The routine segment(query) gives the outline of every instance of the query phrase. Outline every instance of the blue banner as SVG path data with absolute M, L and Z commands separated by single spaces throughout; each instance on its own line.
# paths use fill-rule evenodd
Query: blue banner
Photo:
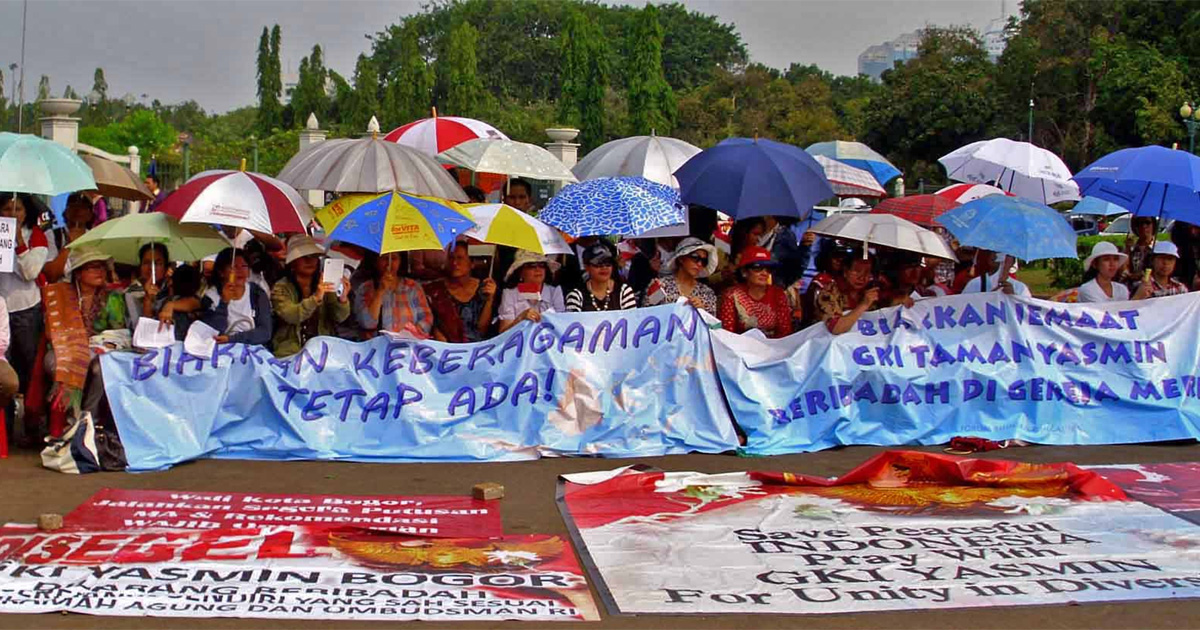
M 1200 437 L 1200 295 L 1192 294 L 1144 301 L 1101 304 L 1066 304 L 987 293 L 917 301 L 913 308 L 895 307 L 865 314 L 853 331 L 836 337 L 820 324 L 778 341 L 714 330 L 712 336 L 721 382 L 734 417 L 747 434 L 746 453 L 761 455 L 814 451 L 841 445 L 942 444 L 957 436 L 977 436 L 998 440 L 1014 438 L 1042 444 L 1104 444 L 1150 442 Z
M 322 336 L 310 341 L 299 355 L 278 361 L 265 347 L 221 343 L 208 358 L 188 355 L 180 344 L 143 354 L 113 353 L 101 358 L 106 389 L 131 470 L 151 470 L 202 457 L 253 459 L 337 459 L 380 462 L 419 461 L 496 461 L 563 455 L 622 457 L 725 451 L 738 447 L 736 433 L 720 392 L 706 324 L 691 306 L 670 305 L 623 312 L 545 315 L 539 323 L 526 322 L 485 343 L 453 344 L 382 337 L 361 344 Z

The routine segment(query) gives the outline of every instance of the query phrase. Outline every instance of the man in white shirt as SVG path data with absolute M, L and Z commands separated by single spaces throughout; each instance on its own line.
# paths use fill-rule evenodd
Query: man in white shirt
M 1025 284 L 1009 276 L 1007 270 L 1011 268 L 1014 262 L 1011 256 L 1005 256 L 1003 267 L 997 262 L 997 253 L 988 250 L 980 249 L 976 253 L 975 265 L 980 275 L 970 280 L 963 289 L 961 294 L 976 293 L 999 290 L 1007 294 L 1028 297 L 1032 297 L 1031 292 Z

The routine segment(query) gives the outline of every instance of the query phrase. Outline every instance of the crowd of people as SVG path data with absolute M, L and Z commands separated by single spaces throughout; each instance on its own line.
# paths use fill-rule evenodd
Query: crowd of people
M 822 238 L 806 230 L 808 223 L 780 217 L 756 217 L 735 222 L 726 239 L 719 235 L 717 213 L 706 208 L 690 208 L 687 236 L 614 242 L 594 235 L 573 240 L 572 254 L 551 256 L 500 247 L 483 259 L 472 255 L 471 243 L 460 239 L 445 250 L 378 254 L 345 244 L 327 247 L 308 234 L 281 237 L 238 230 L 226 231 L 235 246 L 206 261 L 177 261 L 162 243 L 142 246 L 137 266 L 117 265 L 99 249 L 65 247 L 104 219 L 93 195 L 72 195 L 63 214 L 65 228 L 44 229 L 44 206 L 31 196 L 0 195 L 0 216 L 15 218 L 19 226 L 14 271 L 0 274 L 0 371 L 0 404 L 8 408 L 9 432 L 16 414 L 9 403 L 18 392 L 23 393 L 25 428 L 14 433 L 34 441 L 86 398 L 89 380 L 98 372 L 97 352 L 131 348 L 132 333 L 142 317 L 173 326 L 175 338 L 182 341 L 195 321 L 216 330 L 216 341 L 265 345 L 278 357 L 292 356 L 317 335 L 364 341 L 385 332 L 456 343 L 477 342 L 549 313 L 613 311 L 685 301 L 719 319 L 723 328 L 738 333 L 755 330 L 774 339 L 820 322 L 835 334 L 846 333 L 867 311 L 930 297 L 997 290 L 1027 296 L 1030 290 L 1013 276 L 1014 260 L 993 252 L 956 246 L 956 262 Z M 1125 248 L 1101 241 L 1083 262 L 1088 274 L 1077 292 L 1079 301 L 1096 302 L 1156 298 L 1196 289 L 1200 228 L 1177 223 L 1170 241 L 1157 241 L 1154 219 L 1136 218 Z M 513 179 L 504 201 L 522 211 L 533 212 L 530 184 Z M 323 281 L 323 260 L 335 255 L 348 267 L 340 282 Z

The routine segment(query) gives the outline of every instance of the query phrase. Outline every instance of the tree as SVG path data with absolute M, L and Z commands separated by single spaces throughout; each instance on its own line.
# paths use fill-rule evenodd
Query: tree
M 602 144 L 605 140 L 604 107 L 608 70 L 604 41 L 594 23 L 589 20 L 582 9 L 576 9 L 569 19 L 561 36 L 562 90 L 559 99 L 559 116 L 563 124 L 574 125 L 581 129 L 580 141 L 586 151 Z
M 46 75 L 41 75 L 38 85 L 37 92 L 36 102 L 51 98 L 50 78 Z
M 107 101 L 107 97 L 108 85 L 102 68 L 96 68 L 94 72 L 93 84 L 91 93 L 95 100 L 100 103 Z
M 75 91 L 70 85 L 67 85 L 65 89 L 63 94 L 63 98 L 67 99 L 78 100 L 79 98 L 78 94 Z
M 5 128 L 7 124 L 8 112 L 8 102 L 4 90 L 4 78 L 3 69 L 0 67 L 0 128 Z
M 428 114 L 432 95 L 433 78 L 427 63 L 420 53 L 419 36 L 414 26 L 406 24 L 402 30 L 396 69 L 388 77 L 384 110 L 390 123 L 401 125 L 421 118 Z
M 626 72 L 630 135 L 647 135 L 656 130 L 664 134 L 670 133 L 678 113 L 674 93 L 663 74 L 662 52 L 663 29 L 658 20 L 658 12 L 654 5 L 647 5 L 639 14 L 635 28 L 631 30 L 629 45 L 630 55 Z
M 101 127 L 81 127 L 79 134 L 79 141 L 115 154 L 124 154 L 129 146 L 137 146 L 143 155 L 149 155 L 157 153 L 164 153 L 176 143 L 177 131 L 168 124 L 160 119 L 158 115 L 147 109 L 140 109 L 127 116 L 121 121 Z
M 469 23 L 464 21 L 457 25 L 450 34 L 444 59 L 439 59 L 436 69 L 443 87 L 445 109 L 447 114 L 470 117 L 474 114 L 476 107 L 483 95 L 482 85 L 477 72 L 477 57 L 478 31 Z
M 272 54 L 278 52 L 277 46 L 278 41 L 273 42 L 277 45 L 273 51 L 272 34 L 265 25 L 261 33 L 257 52 L 256 63 L 257 90 L 258 102 L 258 127 L 261 132 L 268 133 L 274 128 L 281 124 L 282 106 L 280 102 L 280 90 L 281 80 L 275 66 Z
M 292 96 L 292 105 L 295 113 L 294 122 L 297 126 L 302 126 L 307 119 L 309 114 L 315 114 L 319 120 L 325 119 L 330 105 L 330 100 L 326 90 L 326 83 L 328 79 L 328 72 L 324 66 L 321 47 L 315 44 L 309 56 L 302 58 L 299 68 L 299 75 L 297 85 Z
M 362 129 L 366 127 L 371 117 L 380 115 L 378 94 L 379 90 L 379 79 L 373 64 L 365 54 L 360 54 L 357 60 L 353 79 L 354 85 L 352 97 L 352 105 L 349 112 L 349 120 L 342 119 L 354 127 Z

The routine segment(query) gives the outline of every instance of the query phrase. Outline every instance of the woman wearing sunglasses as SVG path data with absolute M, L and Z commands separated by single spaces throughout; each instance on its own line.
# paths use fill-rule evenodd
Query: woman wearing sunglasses
M 738 260 L 737 268 L 740 281 L 722 294 L 718 309 L 723 328 L 739 334 L 757 328 L 769 338 L 778 338 L 786 336 L 792 332 L 793 310 L 783 289 L 773 284 L 772 269 L 777 266 L 767 249 L 756 246 L 749 246 L 743 250 Z
M 652 281 L 646 291 L 645 306 L 651 306 L 675 302 L 681 297 L 687 298 L 695 308 L 704 310 L 715 316 L 717 311 L 717 299 L 714 290 L 698 280 L 708 277 L 716 269 L 718 264 L 715 247 L 697 238 L 689 237 L 680 242 L 664 266 L 668 274 Z

